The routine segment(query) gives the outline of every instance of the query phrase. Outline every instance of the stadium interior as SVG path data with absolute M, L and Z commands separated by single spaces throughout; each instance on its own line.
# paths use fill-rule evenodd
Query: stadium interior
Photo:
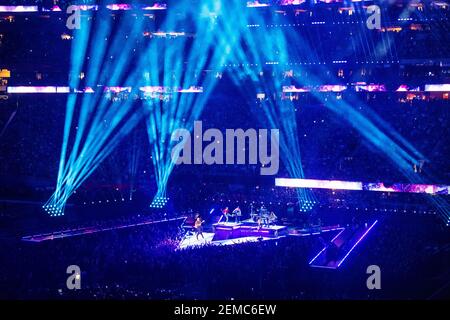
M 5 0 L 0 3 L 0 299 L 140 299 L 163 300 L 188 299 L 333 300 L 446 299 L 450 298 L 450 142 L 450 3 L 446 0 L 163 0 L 159 1 Z M 178 163 L 174 157 L 174 144 L 187 142 L 172 135 L 180 128 L 192 133 L 192 163 Z M 276 174 L 261 174 L 268 164 L 262 160 L 262 148 L 280 159 Z M 78 265 L 81 288 L 72 291 L 66 282 L 68 265 Z M 381 270 L 381 290 L 369 289 L 367 267 L 375 265 Z M 224 134 L 231 129 L 248 133 L 230 156 L 230 145 Z M 272 132 L 270 147 L 261 139 L 265 131 Z M 202 123 L 202 138 L 194 132 L 195 121 Z M 204 160 L 209 150 L 213 163 Z

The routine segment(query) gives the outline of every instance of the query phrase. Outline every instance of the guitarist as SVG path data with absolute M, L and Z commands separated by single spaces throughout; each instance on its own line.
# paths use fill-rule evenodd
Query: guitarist
M 229 218 L 228 215 L 229 217 L 229 209 L 228 207 L 224 207 L 226 208 L 222 210 L 222 214 L 225 219 L 225 222 L 228 222 Z

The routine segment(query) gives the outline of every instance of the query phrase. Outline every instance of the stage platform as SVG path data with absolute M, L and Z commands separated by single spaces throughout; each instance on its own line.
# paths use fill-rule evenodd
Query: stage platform
M 203 232 L 204 239 L 200 236 L 198 240 L 194 231 L 192 230 L 188 231 L 179 244 L 178 249 L 198 247 L 205 245 L 231 245 L 249 242 L 263 241 L 272 240 L 284 237 L 288 234 L 288 229 L 286 226 L 274 225 L 266 226 L 259 228 L 257 224 L 252 220 L 247 220 L 238 223 L 234 222 L 219 222 L 212 225 L 212 232 Z
M 214 239 L 216 241 L 233 239 L 247 237 L 254 237 L 275 238 L 286 235 L 288 232 L 288 228 L 285 226 L 276 225 L 262 226 L 260 229 L 257 224 L 251 220 L 247 220 L 239 223 L 233 222 L 220 222 L 213 225 L 213 229 L 215 234 Z
M 343 229 L 328 243 L 326 245 L 309 263 L 311 267 L 333 269 L 338 269 L 356 247 L 368 234 L 378 221 L 377 220 L 370 224 L 365 225 L 357 228 L 347 228 Z
M 196 234 L 192 230 L 188 231 L 184 237 L 180 242 L 177 249 L 196 248 L 206 245 L 219 246 L 240 244 L 249 242 L 253 242 L 274 240 L 290 236 L 297 237 L 313 236 L 330 232 L 333 238 L 329 242 L 309 263 L 311 267 L 333 269 L 338 269 L 355 248 L 367 235 L 377 222 L 376 221 L 369 225 L 360 226 L 359 228 L 347 227 L 343 227 L 339 225 L 329 226 L 312 226 L 309 228 L 298 228 L 279 225 L 272 225 L 259 228 L 257 224 L 252 220 L 246 220 L 238 223 L 234 222 L 220 222 L 212 225 L 212 232 L 203 232 L 204 240 L 201 236 L 197 239 Z
M 327 226 L 323 226 L 315 225 L 317 226 L 312 226 L 309 228 L 296 228 L 294 227 L 289 229 L 289 235 L 292 236 L 297 236 L 301 237 L 314 235 L 318 235 L 324 233 L 344 230 L 346 228 L 339 226 L 341 225 Z
M 28 236 L 24 236 L 20 239 L 23 241 L 32 242 L 39 242 L 59 239 L 90 234 L 107 231 L 128 228 L 167 222 L 175 221 L 179 220 L 181 224 L 181 222 L 187 219 L 183 216 L 174 218 L 158 220 L 154 220 L 150 218 L 144 218 L 139 222 L 124 224 L 117 224 L 109 227 L 93 226 L 80 228 L 68 229 L 49 233 L 37 234 Z

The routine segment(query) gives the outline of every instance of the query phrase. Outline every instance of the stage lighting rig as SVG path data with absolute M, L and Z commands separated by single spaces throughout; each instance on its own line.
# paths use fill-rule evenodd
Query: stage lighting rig
M 161 209 L 165 207 L 170 199 L 171 198 L 160 196 L 156 196 L 158 197 L 155 197 L 150 205 L 150 208 L 154 208 Z

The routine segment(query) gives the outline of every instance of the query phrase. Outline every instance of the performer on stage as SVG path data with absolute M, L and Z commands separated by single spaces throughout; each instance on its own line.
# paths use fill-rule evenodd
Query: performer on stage
M 234 212 L 232 212 L 235 217 L 235 222 L 238 223 L 240 222 L 240 218 L 242 214 L 241 211 L 240 207 L 239 206 L 237 207 L 232 211 Z
M 261 216 L 258 216 L 257 221 L 257 230 L 259 231 L 261 230 L 263 226 L 263 222 Z
M 202 226 L 204 222 L 200 216 L 201 215 L 197 214 L 194 226 L 196 234 L 197 241 L 198 239 L 199 241 L 199 236 L 200 234 L 204 241 L 204 239 L 205 239 L 203 235 L 203 228 Z
M 222 214 L 225 219 L 225 222 L 228 222 L 229 209 L 228 207 L 224 207 L 226 208 L 222 210 Z
M 257 216 L 258 216 L 255 209 L 253 205 L 253 203 L 251 203 L 250 208 L 250 215 L 251 219 L 255 222 L 257 221 Z
M 269 214 L 267 209 L 263 204 L 260 209 L 260 216 L 262 219 L 262 223 L 264 226 L 268 226 L 269 222 Z

